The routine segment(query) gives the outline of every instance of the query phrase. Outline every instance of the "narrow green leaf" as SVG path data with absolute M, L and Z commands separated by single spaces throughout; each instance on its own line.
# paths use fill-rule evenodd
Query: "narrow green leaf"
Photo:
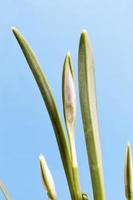
M 78 68 L 79 90 L 80 100 L 80 104 L 82 116 L 84 130 L 87 150 L 90 169 L 93 191 L 94 199 L 97 200 L 103 200 L 105 199 L 104 188 L 103 173 L 102 164 L 101 151 L 100 144 L 99 131 L 97 114 L 96 95 L 95 83 L 94 62 L 92 50 L 90 44 L 88 40 L 86 31 L 83 31 L 81 35 L 79 47 Z
M 70 191 L 72 199 L 74 199 L 74 190 L 72 176 L 71 163 L 70 158 L 69 151 L 66 139 L 62 125 L 58 112 L 55 102 L 47 82 L 45 77 L 41 69 L 40 65 L 35 56 L 35 55 L 27 42 L 24 38 L 16 28 L 12 28 L 12 30 L 20 46 L 27 61 L 32 72 L 37 83 L 41 93 L 46 106 L 52 123 L 57 141 L 64 168 L 66 175 Z
M 125 166 L 124 172 L 125 186 L 125 193 L 127 200 L 133 200 L 133 167 L 132 154 L 130 145 L 129 142 L 126 149 L 126 153 Z
M 6 199 L 7 200 L 11 200 L 11 198 L 7 190 L 2 182 L 0 180 L 0 189 L 4 195 Z
M 79 179 L 78 167 L 76 151 L 75 138 L 75 130 L 76 112 L 76 91 L 75 86 L 74 77 L 70 53 L 68 52 L 65 58 L 63 69 L 62 80 L 62 93 L 63 107 L 64 115 L 66 126 L 67 131 L 70 145 L 70 150 L 72 165 L 72 172 L 75 191 L 76 200 L 81 200 L 82 198 Z

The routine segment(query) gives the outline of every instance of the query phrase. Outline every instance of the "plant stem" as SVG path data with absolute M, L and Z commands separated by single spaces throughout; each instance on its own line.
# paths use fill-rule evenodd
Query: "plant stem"
M 82 196 L 80 186 L 79 177 L 78 168 L 77 159 L 76 150 L 75 141 L 74 139 L 70 139 L 70 149 L 72 164 L 72 171 L 74 184 L 76 196 L 76 200 L 81 200 L 82 198 Z

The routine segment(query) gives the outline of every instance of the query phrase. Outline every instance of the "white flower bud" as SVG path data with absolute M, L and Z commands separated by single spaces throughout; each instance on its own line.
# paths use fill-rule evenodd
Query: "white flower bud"
M 73 75 L 72 66 L 71 62 L 70 53 L 67 53 L 64 64 L 63 75 L 62 91 L 63 95 L 63 99 L 64 113 L 67 126 L 68 130 L 73 133 L 74 131 L 75 126 L 76 112 L 76 95 L 74 79 Z
M 53 178 L 47 164 L 45 159 L 43 155 L 41 154 L 40 153 L 39 160 L 41 173 L 42 179 L 43 184 L 47 192 L 50 199 L 52 200 L 56 200 L 56 192 L 54 183 Z

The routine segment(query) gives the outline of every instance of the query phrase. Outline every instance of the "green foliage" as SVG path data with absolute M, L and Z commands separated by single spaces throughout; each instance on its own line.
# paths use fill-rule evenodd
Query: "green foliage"
M 29 45 L 25 39 L 21 34 L 16 28 L 12 28 L 12 31 L 18 42 L 26 59 L 30 69 L 35 79 L 47 109 L 54 131 L 63 165 L 69 189 L 72 200 L 88 200 L 88 195 L 82 191 L 79 178 L 78 166 L 77 159 L 75 139 L 76 110 L 76 96 L 74 76 L 71 58 L 69 53 L 66 55 L 63 67 L 62 80 L 62 100 L 65 124 L 67 132 L 66 134 L 64 129 L 62 123 L 55 101 L 47 81 L 44 74 L 41 69 L 40 65 L 34 53 Z M 95 76 L 95 70 L 93 54 L 91 46 L 89 41 L 87 35 L 86 31 L 82 31 L 79 44 L 78 65 L 78 79 L 79 89 L 80 103 L 84 133 L 86 143 L 86 147 L 91 178 L 94 200 L 105 200 L 104 182 L 100 141 L 99 129 L 97 111 Z M 48 195 L 48 198 L 52 200 L 57 200 L 58 196 L 55 189 L 54 181 L 52 175 L 42 154 L 41 154 L 39 158 L 39 162 L 42 181 Z M 129 143 L 127 146 L 125 164 L 124 177 L 125 175 L 125 193 L 127 200 L 133 200 L 133 167 L 131 151 Z M 4 195 L 7 200 L 11 200 L 10 196 L 2 182 L 0 182 L 0 188 Z M 66 137 L 67 137 L 68 135 L 68 142 Z
M 125 171 L 124 175 L 126 176 L 124 176 L 125 180 L 125 193 L 127 200 L 133 200 L 133 165 L 132 156 L 130 144 L 128 143 L 126 150 L 125 166 L 125 169 L 124 173 Z
M 21 34 L 14 28 L 12 28 L 12 30 L 22 50 L 27 61 L 32 72 L 37 83 L 41 93 L 46 106 L 52 123 L 57 141 L 59 149 L 63 164 L 67 179 L 71 195 L 72 199 L 74 199 L 74 188 L 72 174 L 71 166 L 71 162 L 68 145 L 66 139 L 66 138 L 62 124 L 60 118 L 55 102 L 54 98 L 53 98 L 52 94 L 45 77 L 42 71 L 41 70 L 40 65 L 35 56 L 29 45 Z
M 99 200 L 100 196 L 100 200 L 104 200 L 105 198 L 103 180 L 103 179 L 101 152 L 99 134 L 98 120 L 97 113 L 96 96 L 96 92 L 94 68 L 94 62 L 92 50 L 89 42 L 87 36 L 87 34 L 84 30 L 81 35 L 79 47 L 78 69 L 79 87 L 80 101 L 81 109 L 83 124 L 87 150 L 89 162 L 91 177 L 93 190 L 94 198 L 95 200 Z
M 11 200 L 11 198 L 7 190 L 2 182 L 0 182 L 0 188 L 6 199 L 7 200 Z

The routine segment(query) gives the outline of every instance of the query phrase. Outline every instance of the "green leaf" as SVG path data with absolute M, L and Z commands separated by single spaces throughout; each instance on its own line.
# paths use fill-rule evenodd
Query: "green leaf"
M 60 153 L 62 160 L 68 183 L 72 199 L 74 199 L 74 190 L 73 183 L 71 166 L 71 162 L 70 158 L 69 151 L 65 135 L 57 108 L 53 97 L 50 89 L 47 82 L 45 77 L 42 71 L 39 63 L 32 50 L 27 42 L 24 38 L 16 28 L 12 28 L 12 30 L 21 48 L 26 59 L 33 74 L 41 93 L 46 106 L 52 123 L 54 130 Z
M 11 200 L 11 198 L 7 190 L 2 182 L 0 180 L 0 188 L 6 199 L 7 200 Z
M 125 184 L 125 193 L 127 200 L 133 200 L 133 167 L 132 154 L 130 145 L 129 142 L 126 149 L 126 153 L 125 166 L 124 172 Z
M 82 116 L 83 125 L 84 129 L 86 144 L 87 151 L 90 169 L 91 177 L 94 199 L 97 200 L 103 200 L 105 199 L 104 188 L 103 173 L 102 164 L 101 152 L 100 143 L 99 133 L 98 120 L 97 114 L 96 95 L 95 81 L 94 62 L 92 50 L 90 44 L 88 40 L 86 31 L 83 31 L 81 35 L 79 47 L 78 68 L 79 90 L 80 100 L 80 104 Z

